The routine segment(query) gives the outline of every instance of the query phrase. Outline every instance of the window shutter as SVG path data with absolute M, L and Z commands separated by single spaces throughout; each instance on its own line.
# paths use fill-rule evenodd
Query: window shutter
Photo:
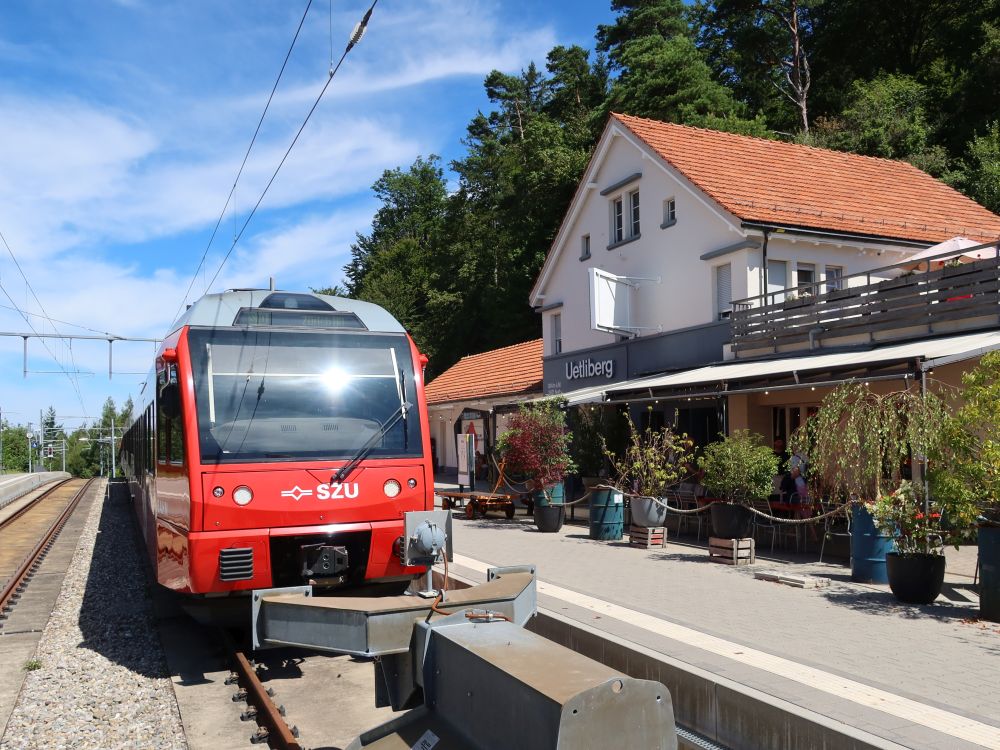
M 729 313 L 731 309 L 731 264 L 727 264 L 716 267 L 716 311 L 720 314 Z

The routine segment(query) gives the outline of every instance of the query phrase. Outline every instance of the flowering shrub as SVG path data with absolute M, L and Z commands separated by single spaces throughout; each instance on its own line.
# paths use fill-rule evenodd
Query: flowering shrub
M 566 429 L 565 415 L 557 398 L 544 401 L 522 404 L 518 412 L 511 420 L 510 427 L 498 437 L 497 450 L 503 458 L 506 470 L 529 477 L 538 490 L 558 483 L 574 468 L 568 451 L 571 435 Z
M 897 551 L 902 554 L 924 553 L 943 554 L 944 544 L 958 545 L 967 535 L 973 520 L 970 508 L 963 509 L 957 506 L 943 506 L 931 499 L 926 505 L 919 486 L 905 479 L 895 492 L 880 497 L 872 502 L 866 502 L 865 506 L 872 515 L 876 526 L 885 533 L 894 536 Z
M 630 418 L 626 417 L 629 430 L 629 440 L 623 455 L 619 457 L 605 447 L 605 454 L 608 458 L 620 488 L 647 497 L 664 497 L 668 489 L 687 477 L 693 444 L 686 434 L 678 435 L 667 427 L 655 431 L 650 429 L 640 432 Z

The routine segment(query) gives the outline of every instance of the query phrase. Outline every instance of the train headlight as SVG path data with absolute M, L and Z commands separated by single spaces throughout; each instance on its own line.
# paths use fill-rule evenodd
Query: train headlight
M 397 497 L 401 491 L 401 485 L 396 479 L 388 479 L 383 486 L 383 490 L 386 496 L 391 499 Z
M 212 493 L 214 497 L 219 498 L 224 495 L 224 490 L 222 486 L 217 486 L 213 489 Z
M 238 486 L 233 492 L 232 496 L 237 505 L 244 506 L 251 502 L 253 498 L 253 494 L 249 487 L 243 486 Z

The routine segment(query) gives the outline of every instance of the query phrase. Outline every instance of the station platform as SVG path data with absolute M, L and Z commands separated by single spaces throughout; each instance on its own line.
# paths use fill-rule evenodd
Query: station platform
M 453 512 L 455 560 L 449 571 L 460 578 L 479 583 L 489 566 L 528 563 L 537 565 L 539 614 L 534 630 L 638 677 L 660 679 L 670 688 L 678 723 L 726 747 L 923 748 L 1000 748 L 1000 692 L 995 689 L 1000 653 L 1000 624 L 979 621 L 968 554 L 959 555 L 941 598 L 931 606 L 917 607 L 898 603 L 886 586 L 854 584 L 845 564 L 815 563 L 816 555 L 771 557 L 758 553 L 756 565 L 736 568 L 710 561 L 705 542 L 670 537 L 667 548 L 649 550 L 630 547 L 627 542 L 590 541 L 587 527 L 567 524 L 555 535 L 537 532 L 530 518 L 520 513 L 511 521 L 501 516 L 469 521 L 461 512 Z M 764 570 L 813 576 L 827 582 L 825 587 L 805 590 L 755 578 L 753 573 Z

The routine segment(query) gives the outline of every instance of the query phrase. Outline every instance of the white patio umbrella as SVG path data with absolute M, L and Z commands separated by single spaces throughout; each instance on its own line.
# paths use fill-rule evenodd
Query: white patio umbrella
M 997 257 L 997 244 L 987 247 L 980 247 L 983 243 L 960 236 L 957 236 L 925 249 L 911 256 L 904 261 L 910 269 L 927 268 L 926 258 L 935 258 L 931 265 L 938 263 L 942 265 L 947 261 L 955 259 L 962 263 Z M 978 249 L 969 251 L 969 247 Z

